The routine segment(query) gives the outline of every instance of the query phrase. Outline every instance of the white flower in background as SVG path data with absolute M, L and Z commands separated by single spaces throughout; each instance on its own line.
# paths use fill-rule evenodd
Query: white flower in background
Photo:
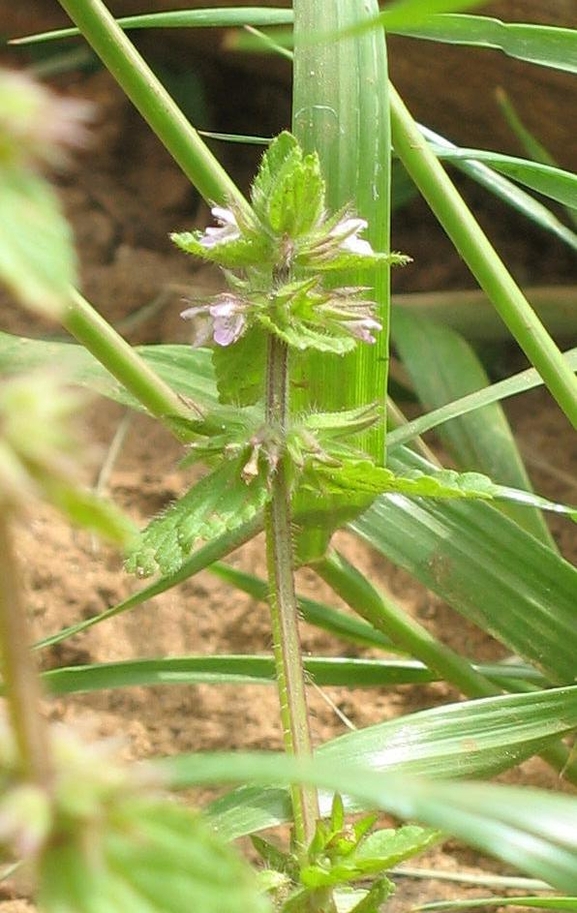
M 204 233 L 200 239 L 200 243 L 204 248 L 209 249 L 217 245 L 240 239 L 241 235 L 239 226 L 235 215 L 230 209 L 219 206 L 215 206 L 210 210 L 215 220 L 220 223 L 220 227 L 207 227 Z

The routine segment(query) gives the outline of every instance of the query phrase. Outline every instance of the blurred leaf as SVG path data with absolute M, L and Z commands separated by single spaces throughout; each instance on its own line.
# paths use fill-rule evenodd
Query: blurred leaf
M 55 193 L 47 182 L 34 171 L 4 163 L 0 169 L 0 278 L 25 305 L 46 316 L 58 317 L 66 305 L 71 284 L 76 281 L 76 262 L 70 229 L 63 215 Z
M 400 34 L 437 41 L 498 49 L 514 58 L 570 72 L 577 73 L 577 33 L 572 29 L 546 25 L 506 22 L 487 16 L 461 15 L 448 13 L 431 19 L 417 28 L 394 25 L 394 30 Z
M 129 797 L 118 799 L 105 820 L 91 826 L 67 823 L 68 834 L 63 826 L 53 836 L 42 856 L 39 868 L 39 906 L 47 913 L 100 913 L 122 910 L 126 913 L 183 913 L 194 909 L 209 913 L 246 913 L 248 909 L 264 913 L 270 909 L 249 868 L 198 816 L 172 802 Z
M 336 762 L 317 753 L 314 759 L 297 759 L 277 754 L 235 754 L 181 756 L 163 760 L 160 766 L 177 788 L 194 784 L 243 781 L 247 783 L 274 784 L 284 781 L 307 782 L 342 793 L 354 793 L 358 803 L 365 807 L 380 808 L 404 820 L 414 820 L 458 837 L 473 847 L 505 861 L 531 876 L 542 879 L 556 889 L 571 892 L 577 892 L 577 799 L 571 796 L 554 794 L 544 790 L 467 782 L 425 780 L 392 772 L 377 773 L 360 764 Z M 276 820 L 282 811 L 281 790 L 258 790 L 249 785 L 246 790 L 252 790 L 253 812 L 259 813 L 262 821 Z
M 126 546 L 135 540 L 138 534 L 135 524 L 112 503 L 103 499 L 92 492 L 58 481 L 52 480 L 45 488 L 46 497 L 74 524 L 79 526 L 115 543 Z
M 377 499 L 365 513 L 351 523 L 351 528 L 374 548 L 405 569 L 453 607 L 529 662 L 534 663 L 554 682 L 572 682 L 575 677 L 575 654 L 577 650 L 577 630 L 574 620 L 577 570 L 557 554 L 544 546 L 491 506 L 481 502 L 437 503 L 431 500 L 408 499 L 400 495 L 386 495 Z M 411 466 L 431 469 L 430 464 L 405 449 L 396 449 L 389 460 L 393 469 L 401 473 Z

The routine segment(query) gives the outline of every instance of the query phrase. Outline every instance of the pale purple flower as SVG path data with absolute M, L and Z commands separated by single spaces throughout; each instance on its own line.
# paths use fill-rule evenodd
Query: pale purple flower
M 312 261 L 312 265 L 317 264 L 321 269 L 323 264 L 333 259 L 337 259 L 344 254 L 370 258 L 376 256 L 369 242 L 359 237 L 359 233 L 363 232 L 368 227 L 368 223 L 364 219 L 345 215 L 334 225 L 323 234 L 321 229 L 314 241 L 309 246 L 305 245 L 302 252 L 305 259 Z
M 367 221 L 361 218 L 345 217 L 328 233 L 328 237 L 337 241 L 337 249 L 362 256 L 373 256 L 374 252 L 369 242 L 358 237 L 359 233 L 364 231 L 368 226 Z
M 219 227 L 207 227 L 204 234 L 200 239 L 200 244 L 204 247 L 208 249 L 220 244 L 238 240 L 241 236 L 240 231 L 235 214 L 229 209 L 218 206 L 213 206 L 211 212 L 216 221 L 220 223 Z
M 376 334 L 382 330 L 382 324 L 373 316 L 377 307 L 376 302 L 358 296 L 367 291 L 366 287 L 345 287 L 332 290 L 326 300 L 318 305 L 317 310 L 326 326 L 333 328 L 337 327 L 341 330 L 365 343 L 372 344 L 376 342 Z
M 233 294 L 224 292 L 207 304 L 195 305 L 180 313 L 184 319 L 193 319 L 197 317 L 205 318 L 206 323 L 200 329 L 195 338 L 195 345 L 199 346 L 204 344 L 212 336 L 213 341 L 218 345 L 224 347 L 234 344 L 244 333 L 247 323 L 245 312 L 247 303 L 241 298 Z
M 368 315 L 360 319 L 344 321 L 340 324 L 349 334 L 357 338 L 361 341 L 370 344 L 376 343 L 376 338 L 373 334 L 382 331 L 382 325 L 376 320 Z

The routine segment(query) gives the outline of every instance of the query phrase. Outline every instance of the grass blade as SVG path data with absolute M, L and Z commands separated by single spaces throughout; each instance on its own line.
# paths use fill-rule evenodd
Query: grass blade
M 417 319 L 406 313 L 397 315 L 395 341 L 400 355 L 410 375 L 421 403 L 427 410 L 444 405 L 464 395 L 489 386 L 489 380 L 476 354 L 464 339 L 449 328 L 425 319 Z M 533 490 L 508 422 L 500 405 L 493 404 L 457 419 L 440 430 L 441 440 L 457 460 L 460 468 L 477 470 L 486 474 L 499 483 L 528 491 Z M 549 547 L 556 547 L 541 512 L 508 506 L 505 511 L 520 525 Z
M 513 58 L 577 74 L 577 32 L 572 29 L 548 25 L 504 22 L 494 17 L 453 14 L 448 13 L 434 18 L 417 28 L 412 26 L 399 28 L 395 25 L 394 30 L 400 34 L 447 43 L 498 49 Z
M 327 202 L 332 212 L 348 206 L 368 221 L 367 237 L 375 250 L 389 251 L 390 195 L 390 136 L 386 47 L 382 31 L 374 30 L 357 39 L 323 42 L 323 36 L 369 20 L 379 12 L 376 0 L 360 4 L 354 0 L 295 0 L 295 26 L 293 131 L 307 152 L 314 149 L 318 152 L 327 186 Z M 384 405 L 387 379 L 389 303 L 389 270 L 381 266 L 374 276 L 346 273 L 339 285 L 373 285 L 379 308 L 379 318 L 384 328 L 375 344 L 358 346 L 352 354 L 344 357 L 306 357 L 294 375 L 295 389 L 303 391 L 295 397 L 295 408 L 306 411 L 312 407 L 324 411 L 347 409 L 369 404 L 377 399 Z M 361 444 L 381 465 L 384 460 L 385 422 L 367 431 Z

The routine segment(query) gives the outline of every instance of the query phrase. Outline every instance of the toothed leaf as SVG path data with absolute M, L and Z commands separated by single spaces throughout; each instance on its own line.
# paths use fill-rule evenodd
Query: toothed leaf
M 176 572 L 188 557 L 195 542 L 200 539 L 210 540 L 247 522 L 262 508 L 268 499 L 268 494 L 265 481 L 258 477 L 248 484 L 241 479 L 242 459 L 224 461 L 217 469 L 207 475 L 186 494 L 167 508 L 165 513 L 153 520 L 143 532 L 137 545 L 129 552 L 126 569 L 141 576 L 148 576 L 159 570 L 164 576 Z

